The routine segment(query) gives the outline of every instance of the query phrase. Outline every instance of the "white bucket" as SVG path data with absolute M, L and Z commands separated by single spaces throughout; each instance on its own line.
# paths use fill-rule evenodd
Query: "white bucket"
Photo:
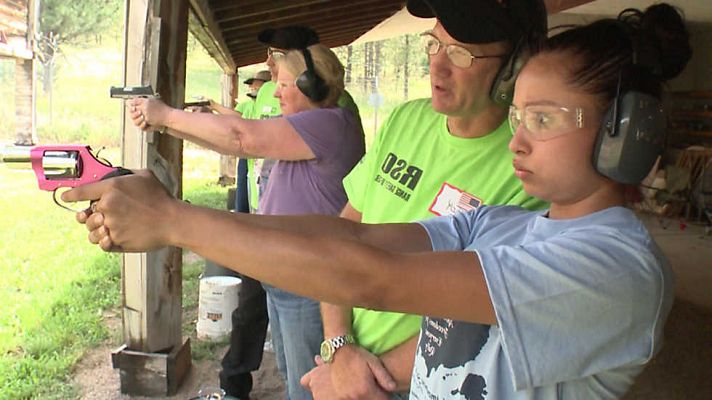
M 241 279 L 236 277 L 228 276 L 214 276 L 201 279 L 200 283 L 197 331 L 197 335 L 198 339 L 216 340 L 221 340 L 230 333 L 232 326 L 231 314 L 237 308 L 239 292 L 241 284 Z

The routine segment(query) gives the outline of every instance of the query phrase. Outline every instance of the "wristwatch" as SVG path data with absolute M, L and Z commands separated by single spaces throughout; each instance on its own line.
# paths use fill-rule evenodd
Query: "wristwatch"
M 321 344 L 320 349 L 320 355 L 322 359 L 325 363 L 332 363 L 334 355 L 337 350 L 347 344 L 352 344 L 356 342 L 353 336 L 349 334 L 347 334 L 324 340 Z

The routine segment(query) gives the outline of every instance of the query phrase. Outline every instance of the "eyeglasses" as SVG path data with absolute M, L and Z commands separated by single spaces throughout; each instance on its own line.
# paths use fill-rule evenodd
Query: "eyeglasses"
M 285 56 L 286 53 L 284 51 L 272 48 L 273 47 L 268 47 L 267 50 L 267 54 L 268 58 L 270 57 L 275 61 L 276 61 Z
M 423 48 L 429 56 L 433 56 L 437 54 L 442 47 L 444 47 L 449 60 L 456 66 L 460 68 L 469 68 L 475 59 L 498 58 L 506 57 L 508 54 L 490 55 L 474 55 L 468 50 L 460 45 L 452 44 L 444 44 L 430 32 L 425 32 L 420 35 Z
M 541 141 L 546 141 L 584 127 L 583 118 L 583 108 L 575 108 L 571 109 L 552 105 L 530 105 L 521 110 L 512 105 L 509 107 L 509 119 L 512 135 L 514 135 L 522 123 L 527 132 L 534 140 Z

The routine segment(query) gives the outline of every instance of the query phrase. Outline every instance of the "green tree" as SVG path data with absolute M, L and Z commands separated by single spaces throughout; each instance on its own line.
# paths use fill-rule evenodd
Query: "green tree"
M 40 30 L 44 36 L 52 33 L 57 39 L 59 45 L 66 43 L 78 44 L 96 37 L 116 23 L 119 16 L 119 8 L 123 4 L 123 0 L 86 0 L 78 1 L 56 0 L 40 0 Z
M 42 65 L 42 72 L 40 76 L 44 91 L 50 97 L 50 124 L 52 120 L 52 85 L 57 71 L 55 63 L 56 56 L 61 53 L 61 47 L 65 44 L 81 44 L 91 39 L 97 40 L 103 32 L 118 22 L 120 16 L 119 9 L 124 0 L 86 0 L 78 1 L 56 0 L 40 0 L 40 24 L 37 36 L 38 50 L 38 58 Z

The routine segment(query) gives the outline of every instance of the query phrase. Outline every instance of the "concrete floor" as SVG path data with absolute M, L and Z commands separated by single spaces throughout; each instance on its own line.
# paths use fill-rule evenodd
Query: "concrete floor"
M 676 276 L 676 300 L 665 328 L 665 341 L 661 352 L 655 357 L 637 380 L 631 391 L 625 396 L 625 400 L 697 400 L 705 400 L 712 399 L 712 339 L 712 236 L 706 236 L 703 223 L 697 222 L 682 222 L 677 219 L 662 219 L 649 215 L 640 215 L 655 239 L 669 258 Z
M 659 218 L 649 214 L 639 214 L 640 218 L 644 221 L 647 227 L 670 261 L 676 275 L 676 295 L 678 299 L 684 300 L 712 311 L 712 235 L 705 235 L 704 223 L 697 221 L 684 221 L 680 219 Z

